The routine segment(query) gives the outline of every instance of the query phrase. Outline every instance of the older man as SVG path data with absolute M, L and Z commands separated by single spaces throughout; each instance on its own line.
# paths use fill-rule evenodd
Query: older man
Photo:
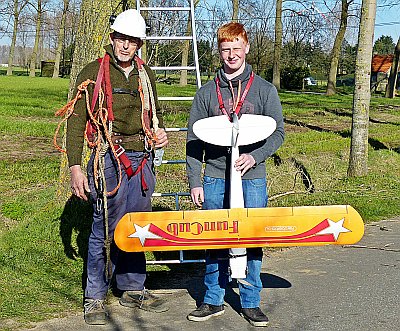
M 119 250 L 111 240 L 117 223 L 128 212 L 151 210 L 151 198 L 155 184 L 155 176 L 153 166 L 154 150 L 166 146 L 168 142 L 167 136 L 162 126 L 157 97 L 154 76 L 150 69 L 137 57 L 136 52 L 142 45 L 146 34 L 146 26 L 143 18 L 136 10 L 130 9 L 117 16 L 111 27 L 113 31 L 110 35 L 111 44 L 105 47 L 106 52 L 103 58 L 89 63 L 79 74 L 76 84 L 76 92 L 81 83 L 89 79 L 97 82 L 94 87 L 90 86 L 84 94 L 88 93 L 90 102 L 86 103 L 85 96 L 77 101 L 73 115 L 69 118 L 67 128 L 67 152 L 71 176 L 71 188 L 74 195 L 85 200 L 90 199 L 93 204 L 93 223 L 88 245 L 87 279 L 84 308 L 85 321 L 89 324 L 105 324 L 108 319 L 104 304 L 112 274 L 115 279 L 117 289 L 123 292 L 119 304 L 157 312 L 167 311 L 166 303 L 148 292 L 144 286 L 146 275 L 146 261 L 143 253 L 127 253 Z M 93 152 L 88 164 L 87 177 L 81 169 L 81 158 L 84 136 L 91 138 Z M 106 125 L 98 123 L 102 114 L 107 114 Z M 104 108 L 97 112 L 101 103 Z

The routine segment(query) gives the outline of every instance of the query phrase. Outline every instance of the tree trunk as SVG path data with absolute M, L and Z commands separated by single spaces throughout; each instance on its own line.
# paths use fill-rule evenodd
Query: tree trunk
M 41 0 L 37 0 L 37 12 L 36 25 L 35 40 L 33 49 L 30 61 L 30 71 L 29 76 L 31 77 L 35 77 L 36 75 L 36 65 L 39 46 L 40 34 L 41 25 L 42 9 L 42 4 Z
M 181 64 L 182 67 L 188 66 L 188 59 L 189 55 L 190 41 L 188 40 L 184 40 L 183 43 L 182 53 Z M 180 86 L 186 86 L 188 82 L 187 79 L 188 75 L 188 71 L 186 70 L 181 70 L 180 77 Z M 191 21 L 190 15 L 189 14 L 187 25 L 187 29 L 186 35 L 189 36 L 192 34 Z
M 386 90 L 386 97 L 389 98 L 394 98 L 396 94 L 396 84 L 399 70 L 400 54 L 400 37 L 395 48 L 395 52 L 388 82 Z
M 14 0 L 13 7 L 13 19 L 14 17 L 13 31 L 8 59 L 8 61 L 7 76 L 11 76 L 12 74 L 13 63 L 15 50 L 16 40 L 18 28 L 19 17 L 18 4 L 18 0 Z
M 69 0 L 65 0 L 63 1 L 64 5 L 61 19 L 59 32 L 58 34 L 57 47 L 54 66 L 53 74 L 52 78 L 58 78 L 60 72 L 59 72 L 62 50 L 63 50 L 64 38 L 64 32 L 67 13 L 69 4 Z
M 356 177 L 366 175 L 368 171 L 367 165 L 368 157 L 368 133 L 370 93 L 370 80 L 372 53 L 373 37 L 376 12 L 376 0 L 363 0 L 362 2 L 357 54 L 356 61 L 355 82 L 355 86 L 353 102 L 353 110 L 352 125 L 351 144 L 349 165 L 347 174 L 351 177 Z
M 231 20 L 234 21 L 238 21 L 239 9 L 239 0 L 232 0 L 232 5 L 233 9 L 232 12 L 232 16 Z
M 336 94 L 336 81 L 337 71 L 340 53 L 341 48 L 344 38 L 347 27 L 348 17 L 348 8 L 351 1 L 346 0 L 342 0 L 341 16 L 340 25 L 338 32 L 335 38 L 334 44 L 331 53 L 331 58 L 330 69 L 329 73 L 326 93 L 328 96 Z
M 190 44 L 190 40 L 185 40 L 183 43 L 182 56 L 181 63 L 181 67 L 188 66 L 188 61 Z M 180 85 L 182 86 L 186 86 L 188 82 L 187 83 L 188 75 L 187 70 L 181 70 L 180 81 Z M 187 24 L 186 35 L 188 36 L 192 35 L 192 26 L 191 17 L 189 14 Z M 199 0 L 195 0 L 194 3 L 194 8 L 197 8 L 196 7 L 199 2 Z
M 282 4 L 283 0 L 276 0 L 276 6 L 275 29 L 275 40 L 274 45 L 273 68 L 273 79 L 272 84 L 280 91 L 280 64 L 282 48 L 282 29 L 283 31 L 282 24 Z

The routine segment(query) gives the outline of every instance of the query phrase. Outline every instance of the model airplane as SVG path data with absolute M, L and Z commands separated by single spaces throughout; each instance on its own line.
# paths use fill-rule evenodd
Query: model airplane
M 276 127 L 276 123 L 274 119 L 267 116 L 243 114 L 239 120 L 237 115 L 234 111 L 232 114 L 232 122 L 229 121 L 226 115 L 216 116 L 211 117 L 200 120 L 194 123 L 193 130 L 196 136 L 207 143 L 222 146 L 231 146 L 230 181 L 230 208 L 244 208 L 243 193 L 241 175 L 234 167 L 235 162 L 239 157 L 239 146 L 252 144 L 265 139 L 275 131 Z M 230 270 L 232 278 L 246 278 L 247 261 L 246 248 L 230 248 Z
M 330 206 L 282 207 L 254 208 L 244 208 L 241 176 L 231 163 L 230 209 L 212 210 L 145 212 L 128 213 L 119 221 L 114 234 L 115 243 L 122 250 L 131 252 L 146 251 L 195 250 L 229 248 L 231 254 L 230 265 L 233 278 L 245 278 L 246 264 L 246 247 L 312 246 L 334 244 L 342 245 L 356 243 L 362 238 L 364 231 L 363 220 L 354 208 L 348 205 Z M 275 129 L 275 120 L 266 116 L 243 114 L 239 120 L 235 115 L 231 123 L 225 115 L 207 118 L 196 122 L 193 128 L 196 135 L 202 140 L 215 145 L 232 146 L 232 161 L 239 157 L 239 146 L 253 143 L 267 138 Z

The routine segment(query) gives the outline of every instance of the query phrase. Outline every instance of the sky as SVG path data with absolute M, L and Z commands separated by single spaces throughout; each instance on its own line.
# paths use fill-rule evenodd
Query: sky
M 377 0 L 378 3 L 377 8 L 374 37 L 374 42 L 381 36 L 383 35 L 392 37 L 394 43 L 396 44 L 400 36 L 400 1 L 392 1 L 390 2 L 397 3 L 392 6 L 387 5 L 384 3 L 390 0 Z M 0 35 L 0 45 L 10 45 L 10 38 Z
M 397 42 L 400 36 L 400 1 L 392 7 L 387 6 L 383 5 L 379 5 L 379 0 L 377 10 L 375 26 L 374 41 L 378 39 L 381 35 L 391 36 L 394 43 L 398 43 Z

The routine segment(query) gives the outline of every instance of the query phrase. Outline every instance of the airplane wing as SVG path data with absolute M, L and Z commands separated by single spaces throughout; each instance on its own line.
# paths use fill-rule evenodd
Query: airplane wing
M 228 119 L 226 115 L 222 115 L 218 116 L 215 116 L 202 119 L 194 123 L 193 130 L 196 136 L 200 139 L 208 143 L 221 146 L 232 146 L 232 128 L 233 124 Z M 272 117 L 260 115 L 243 114 L 239 121 L 239 128 L 238 145 L 248 145 L 265 139 L 275 131 L 276 127 L 276 122 Z

